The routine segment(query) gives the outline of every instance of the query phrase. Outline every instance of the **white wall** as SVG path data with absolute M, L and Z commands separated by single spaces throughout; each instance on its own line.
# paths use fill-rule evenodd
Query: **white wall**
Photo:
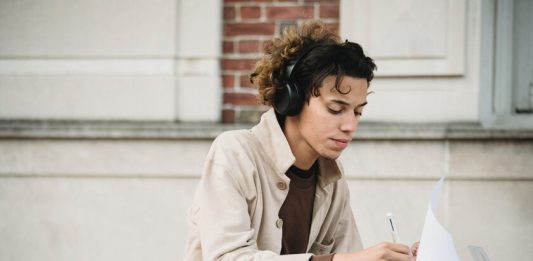
M 182 260 L 186 237 L 185 212 L 190 205 L 211 140 L 114 140 L 104 139 L 80 140 L 56 139 L 20 140 L 0 140 L 0 229 L 0 260 L 114 260 L 118 259 L 139 260 Z M 523 260 L 533 254 L 532 224 L 533 207 L 529 199 L 533 197 L 532 170 L 533 143 L 524 141 L 444 140 L 416 141 L 389 139 L 385 140 L 359 140 L 350 145 L 341 157 L 350 187 L 353 211 L 365 246 L 370 246 L 391 238 L 385 217 L 386 212 L 393 212 L 398 220 L 401 242 L 409 244 L 419 239 L 432 186 L 442 174 L 448 177 L 443 193 L 441 219 L 451 231 L 462 260 L 472 260 L 466 245 L 478 245 L 484 247 L 492 260 Z
M 29 0 L 25 1 L 0 1 L 0 119 L 62 119 L 85 120 L 159 120 L 218 121 L 221 113 L 220 79 L 217 59 L 220 55 L 221 6 L 219 1 L 164 0 L 152 1 L 66 1 L 62 0 L 44 1 Z M 192 101 L 204 100 L 206 105 L 199 109 Z
M 0 260 L 177 260 L 182 260 L 186 236 L 185 213 L 191 201 L 202 165 L 210 145 L 210 141 L 179 142 L 162 141 L 90 140 L 1 140 L 0 145 L 0 228 Z
M 369 105 L 365 110 L 365 119 L 371 121 L 414 122 L 436 122 L 479 121 L 479 89 L 480 9 L 480 1 L 448 0 L 431 0 L 399 1 L 341 0 L 341 36 L 361 44 L 369 56 L 374 58 L 378 66 L 375 79 L 371 85 L 371 90 L 376 93 L 368 97 Z

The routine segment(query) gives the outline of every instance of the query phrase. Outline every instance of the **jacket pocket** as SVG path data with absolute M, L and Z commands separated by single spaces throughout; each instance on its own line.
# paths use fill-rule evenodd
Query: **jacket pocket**
M 309 252 L 310 252 L 316 255 L 326 254 L 330 254 L 334 246 L 335 241 L 333 239 L 329 241 L 325 240 L 322 242 L 316 242 L 316 241 L 312 244 Z

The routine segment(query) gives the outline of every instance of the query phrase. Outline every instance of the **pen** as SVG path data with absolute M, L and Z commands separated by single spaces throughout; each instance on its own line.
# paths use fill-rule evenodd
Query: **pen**
M 391 225 L 391 231 L 394 244 L 395 242 L 396 244 L 399 240 L 398 232 L 397 231 L 397 227 L 395 221 L 394 215 L 390 212 L 386 214 L 386 215 L 389 221 L 390 227 Z

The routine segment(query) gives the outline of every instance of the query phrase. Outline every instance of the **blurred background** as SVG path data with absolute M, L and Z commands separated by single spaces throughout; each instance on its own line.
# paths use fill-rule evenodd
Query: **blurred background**
M 344 38 L 360 43 L 379 66 L 356 138 L 341 157 L 350 187 L 354 214 L 366 247 L 391 238 L 385 214 L 392 211 L 397 219 L 401 241 L 408 245 L 419 239 L 432 187 L 441 176 L 447 177 L 438 217 L 452 234 L 462 260 L 472 260 L 467 245 L 482 246 L 492 260 L 525 260 L 533 256 L 533 27 L 533 0 L 208 0 L 46 0 L 0 0 L 0 260 L 182 260 L 186 236 L 185 211 L 190 205 L 210 143 L 222 131 L 253 126 L 267 108 L 256 104 L 256 91 L 249 83 L 248 76 L 262 50 L 263 44 L 288 26 L 298 25 L 307 19 L 320 19 Z

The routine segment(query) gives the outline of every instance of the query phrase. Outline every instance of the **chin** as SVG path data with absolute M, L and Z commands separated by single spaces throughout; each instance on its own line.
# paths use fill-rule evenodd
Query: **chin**
M 323 158 L 330 160 L 335 160 L 340 156 L 333 156 L 335 157 L 327 156 L 323 156 Z
M 330 152 L 320 153 L 321 157 L 332 160 L 335 160 L 340 156 L 341 152 L 342 151 L 336 152 L 338 151 L 328 151 Z

